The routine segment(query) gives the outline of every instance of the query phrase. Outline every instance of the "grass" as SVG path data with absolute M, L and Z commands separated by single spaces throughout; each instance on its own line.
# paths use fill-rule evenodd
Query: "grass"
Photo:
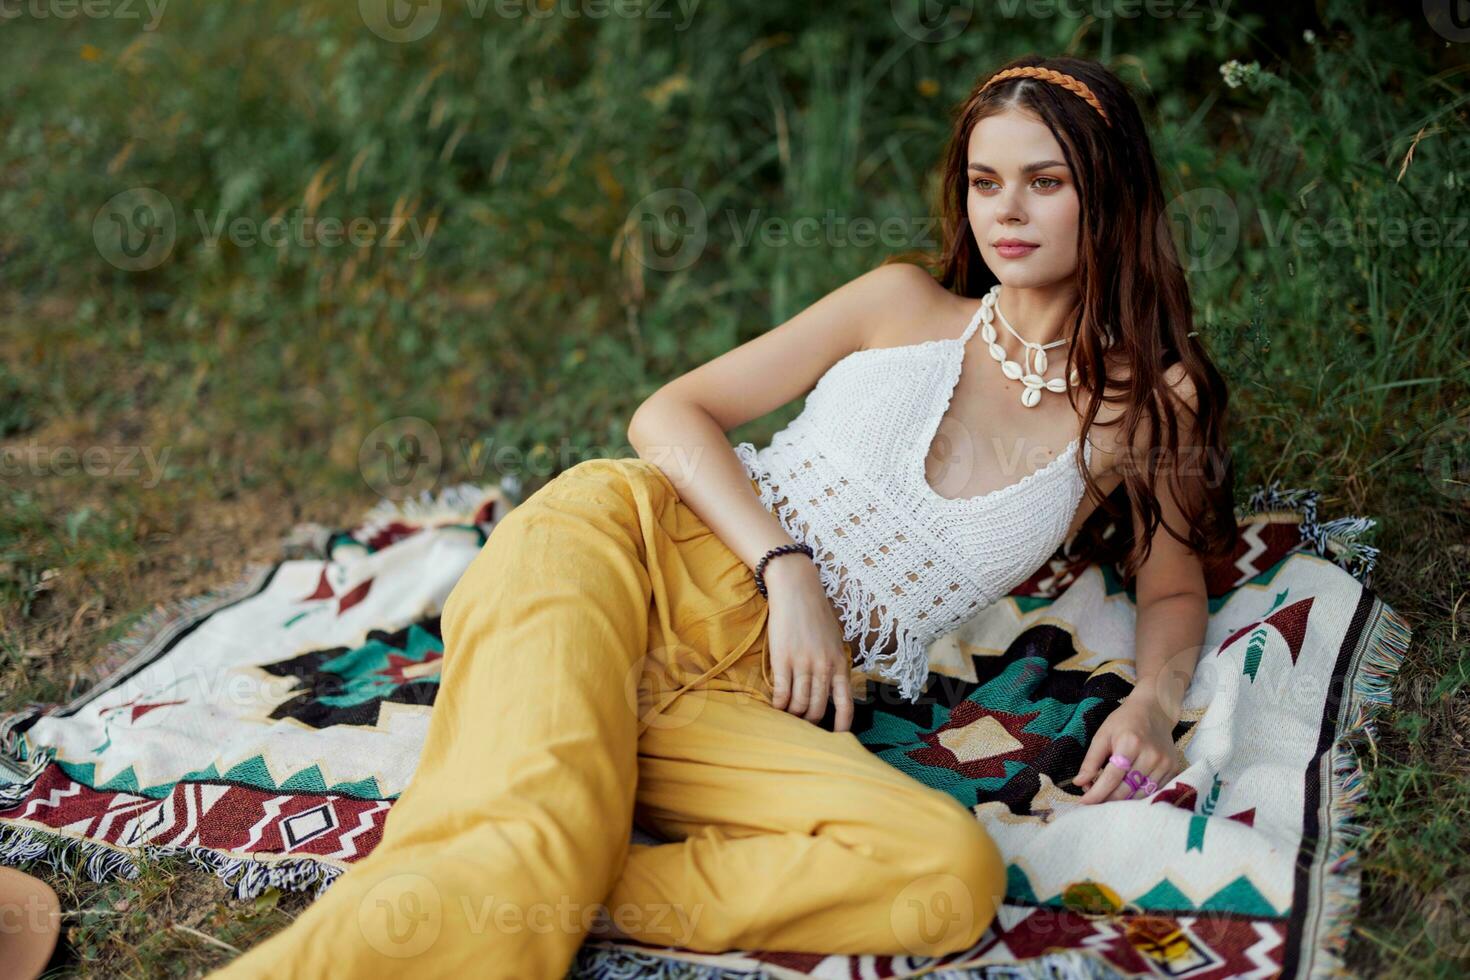
M 1470 656 L 1470 534 L 1470 297 L 1466 233 L 1467 49 L 1437 34 L 1415 4 L 1396 16 L 1337 0 L 1310 8 L 1231 4 L 1222 23 L 1166 17 L 986 16 L 946 41 L 918 41 L 884 10 L 843 19 L 748 0 L 699 7 L 692 17 L 506 17 L 451 3 L 423 40 L 390 44 L 363 27 L 354 4 L 272 2 L 170 5 L 153 31 L 121 17 L 8 20 L 0 156 L 0 441 L 7 466 L 0 490 L 0 711 L 83 691 L 99 652 L 156 602 L 229 582 L 249 560 L 271 560 L 292 523 L 350 521 L 390 488 L 361 447 L 385 421 L 419 418 L 441 447 L 421 476 L 429 483 L 506 480 L 528 490 L 578 458 L 627 452 L 624 426 L 635 405 L 665 380 L 779 323 L 842 282 L 922 240 L 863 242 L 834 231 L 807 245 L 747 232 L 763 223 L 834 214 L 878 222 L 927 214 L 948 111 L 981 71 L 1027 49 L 1100 57 L 1130 82 L 1145 109 L 1170 194 L 1221 193 L 1239 221 L 1234 246 L 1203 238 L 1191 280 L 1201 332 L 1232 384 L 1241 480 L 1319 488 L 1323 517 L 1363 513 L 1378 518 L 1376 590 L 1413 624 L 1416 636 L 1368 761 L 1363 903 L 1348 956 L 1363 975 L 1458 976 L 1454 935 L 1470 892 Z M 70 973 L 195 975 L 282 926 L 304 897 L 270 893 L 258 906 L 238 906 L 203 872 L 161 863 L 135 882 L 54 881 L 69 914 Z M 165 196 L 177 221 L 167 260 L 135 272 L 93 223 L 109 199 L 145 187 Z M 671 187 L 691 190 L 709 219 L 698 260 L 667 270 L 641 220 Z M 214 230 L 238 218 L 248 233 L 293 216 L 365 220 L 373 241 L 346 247 L 303 238 L 275 246 Z M 793 415 L 791 406 L 732 434 L 761 441 Z M 1218 71 L 1229 59 L 1261 67 L 1234 87 Z

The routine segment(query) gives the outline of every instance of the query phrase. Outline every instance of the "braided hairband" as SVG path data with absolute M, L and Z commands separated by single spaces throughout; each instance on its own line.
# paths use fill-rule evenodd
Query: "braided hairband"
M 1028 77 L 1040 79 L 1060 86 L 1084 99 L 1100 114 L 1110 128 L 1111 122 L 1098 99 L 1086 84 L 1072 76 L 1056 70 L 1034 66 L 1026 66 L 1007 69 L 997 73 L 987 80 L 980 90 L 982 92 L 992 85 L 1009 78 L 1018 77 Z

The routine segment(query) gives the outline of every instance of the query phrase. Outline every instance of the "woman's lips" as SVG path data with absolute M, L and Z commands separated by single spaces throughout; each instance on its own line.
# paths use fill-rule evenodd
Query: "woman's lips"
M 1008 258 L 1019 258 L 1030 254 L 1040 247 L 1039 245 L 1019 245 L 1010 244 L 1006 245 L 996 245 L 996 251 L 1001 257 Z

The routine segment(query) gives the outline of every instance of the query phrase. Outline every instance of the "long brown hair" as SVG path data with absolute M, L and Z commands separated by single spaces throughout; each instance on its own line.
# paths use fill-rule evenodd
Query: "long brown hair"
M 1132 580 L 1147 557 L 1158 525 L 1206 559 L 1229 555 L 1238 533 L 1234 510 L 1234 465 L 1224 438 L 1229 394 L 1224 380 L 1196 336 L 1188 287 L 1165 217 L 1165 202 L 1154 154 L 1139 109 L 1122 81 L 1099 62 L 1084 59 L 1027 55 L 1000 67 L 1036 66 L 1063 72 L 1085 83 L 1100 102 L 1107 119 L 1080 96 L 1046 80 L 1012 76 L 980 91 L 992 73 L 983 74 L 955 113 L 939 191 L 943 235 L 940 255 L 916 256 L 949 291 L 977 299 L 998 281 L 983 259 L 969 225 L 967 210 L 969 138 L 979 120 L 1014 107 L 1035 115 L 1052 131 L 1077 182 L 1080 204 L 1078 259 L 1079 313 L 1064 332 L 1069 339 L 1065 377 L 1076 367 L 1080 388 L 1102 394 L 1101 401 L 1126 406 L 1113 423 L 1122 427 L 1123 482 L 1105 499 L 1079 453 L 1076 458 L 1089 496 L 1100 504 L 1070 543 L 1069 554 L 1116 565 L 1126 582 Z M 1171 391 L 1165 373 L 1179 363 L 1198 396 L 1194 446 L 1181 458 L 1177 412 L 1189 410 Z M 1183 537 L 1164 521 L 1155 490 L 1157 469 L 1168 462 L 1172 489 L 1187 522 Z M 1105 346 L 1111 343 L 1110 357 L 1125 360 L 1130 374 L 1126 385 L 1106 385 Z M 1142 466 L 1136 464 L 1131 448 L 1146 418 L 1151 443 Z M 1130 520 L 1113 521 L 1125 513 L 1130 498 L 1144 521 L 1141 539 Z M 1101 405 L 1091 399 L 1081 438 L 1087 438 Z M 1068 400 L 1077 411 L 1077 392 L 1068 389 Z

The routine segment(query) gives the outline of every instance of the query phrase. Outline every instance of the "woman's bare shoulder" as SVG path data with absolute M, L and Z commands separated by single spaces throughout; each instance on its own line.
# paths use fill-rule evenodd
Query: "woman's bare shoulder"
M 1111 351 L 1103 356 L 1108 377 L 1107 386 L 1107 398 L 1100 400 L 1091 438 L 1095 450 L 1101 450 L 1099 461 L 1104 472 L 1110 473 L 1121 463 L 1121 454 L 1124 444 L 1121 428 L 1122 418 L 1131 399 L 1132 366 L 1125 355 Z M 1165 385 L 1179 397 L 1188 400 L 1192 394 L 1192 387 L 1182 364 L 1176 362 L 1164 371 Z M 1146 415 L 1141 418 L 1139 427 L 1131 434 L 1134 450 L 1146 453 L 1149 442 L 1148 419 Z
M 875 277 L 875 306 L 880 315 L 875 318 L 864 345 L 869 348 L 895 347 L 958 336 L 973 310 L 976 301 L 959 296 L 946 289 L 923 267 L 909 262 L 894 262 L 880 266 Z

